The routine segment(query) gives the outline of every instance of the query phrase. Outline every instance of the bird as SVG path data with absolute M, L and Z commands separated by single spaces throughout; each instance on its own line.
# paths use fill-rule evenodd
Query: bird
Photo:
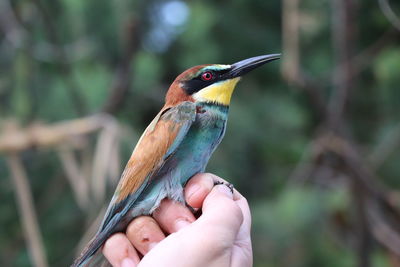
M 267 63 L 280 58 L 280 54 L 271 54 L 253 57 L 231 64 L 207 64 L 195 66 L 185 71 L 174 80 L 166 93 L 165 104 L 145 130 L 134 149 L 130 158 L 125 167 L 98 231 L 71 266 L 75 267 L 90 266 L 104 243 L 113 233 L 125 231 L 128 224 L 133 218 L 143 215 L 151 215 L 165 197 L 184 204 L 183 187 L 190 178 L 198 173 L 204 172 L 210 157 L 220 143 L 225 134 L 231 97 L 236 86 L 243 75 Z

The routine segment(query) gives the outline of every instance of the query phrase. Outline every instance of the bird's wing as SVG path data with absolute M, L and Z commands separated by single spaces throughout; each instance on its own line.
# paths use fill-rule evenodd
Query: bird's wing
M 105 227 L 112 220 L 120 220 L 122 216 L 126 213 L 146 186 L 161 167 L 167 158 L 175 151 L 186 135 L 196 116 L 196 108 L 194 103 L 190 102 L 184 102 L 176 106 L 164 108 L 155 118 L 147 128 L 139 140 L 126 166 L 111 202 L 104 218 L 101 229 Z
M 163 165 L 165 161 L 179 146 L 195 119 L 196 115 L 196 108 L 194 103 L 190 102 L 184 102 L 176 106 L 166 107 L 165 106 L 146 129 L 135 148 L 126 166 L 116 190 L 107 210 L 101 226 L 99 230 L 95 236 L 84 249 L 80 256 L 76 259 L 72 266 L 99 266 L 97 260 L 99 255 L 98 250 L 109 236 L 115 232 L 124 229 L 118 229 L 124 221 L 126 215 L 144 189 Z

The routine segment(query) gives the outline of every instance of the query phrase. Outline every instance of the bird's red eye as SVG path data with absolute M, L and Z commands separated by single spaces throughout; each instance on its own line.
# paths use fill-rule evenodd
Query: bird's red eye
M 204 72 L 201 76 L 202 80 L 207 81 L 209 81 L 213 79 L 214 77 L 213 73 L 208 71 L 209 72 Z

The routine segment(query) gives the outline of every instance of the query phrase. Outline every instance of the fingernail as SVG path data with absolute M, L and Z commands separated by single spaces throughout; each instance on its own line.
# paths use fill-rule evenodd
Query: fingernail
M 135 267 L 135 264 L 133 260 L 129 258 L 124 258 L 126 259 L 123 259 L 121 263 L 121 267 Z
M 195 184 L 189 188 L 187 192 L 187 197 L 188 195 L 187 199 L 190 200 L 195 193 L 200 189 L 200 186 L 197 184 Z
M 215 186 L 217 187 L 218 191 L 226 195 L 227 197 L 232 198 L 232 193 L 231 191 L 226 185 L 223 184 Z
M 175 226 L 175 230 L 178 231 L 183 228 L 191 224 L 190 223 L 188 220 L 184 219 L 178 219 L 177 221 L 176 219 L 174 226 Z

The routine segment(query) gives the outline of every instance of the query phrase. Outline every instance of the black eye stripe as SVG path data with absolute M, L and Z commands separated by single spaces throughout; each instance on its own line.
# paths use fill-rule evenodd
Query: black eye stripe
M 225 70 L 216 71 L 210 70 L 205 70 L 200 73 L 196 76 L 190 80 L 183 82 L 183 88 L 186 90 L 187 94 L 191 95 L 212 84 L 223 80 L 227 78 L 223 75 L 229 71 L 229 69 Z M 204 80 L 200 77 L 206 72 L 210 72 L 213 74 L 214 78 L 209 80 Z
M 212 84 L 216 81 L 215 80 L 205 81 L 196 78 L 191 80 L 183 82 L 183 87 L 189 95 L 191 95 Z

